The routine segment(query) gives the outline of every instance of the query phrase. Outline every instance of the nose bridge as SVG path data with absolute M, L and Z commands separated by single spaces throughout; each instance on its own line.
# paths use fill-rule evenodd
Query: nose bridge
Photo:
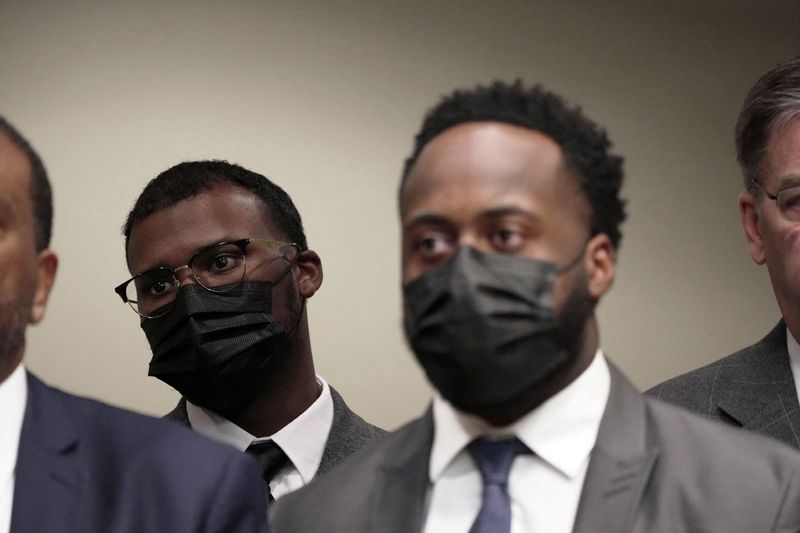
M 484 239 L 481 239 L 477 231 L 473 229 L 466 229 L 460 233 L 456 242 L 458 248 L 468 247 L 487 253 L 491 252 L 489 245 Z
M 181 286 L 196 283 L 196 279 L 191 268 L 188 264 L 173 269 L 174 276 L 175 276 Z

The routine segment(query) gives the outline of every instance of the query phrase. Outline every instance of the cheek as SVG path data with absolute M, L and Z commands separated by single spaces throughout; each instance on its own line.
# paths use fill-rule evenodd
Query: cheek
M 553 292 L 553 304 L 554 310 L 557 316 L 564 312 L 564 307 L 570 305 L 576 294 L 586 294 L 588 299 L 588 279 L 586 271 L 582 262 L 571 271 L 556 277 Z
M 25 291 L 32 291 L 35 284 L 35 265 L 27 265 L 18 258 L 10 257 L 5 254 L 0 254 L 0 302 L 8 303 L 17 301 Z
M 295 278 L 290 272 L 282 281 L 272 288 L 272 312 L 284 328 L 288 330 L 294 327 L 302 310 L 302 300 L 299 295 L 297 290 Z
M 793 227 L 785 228 L 781 231 L 766 233 L 763 240 L 764 247 L 767 258 L 767 263 L 778 264 L 782 264 L 790 268 L 800 268 L 800 225 Z

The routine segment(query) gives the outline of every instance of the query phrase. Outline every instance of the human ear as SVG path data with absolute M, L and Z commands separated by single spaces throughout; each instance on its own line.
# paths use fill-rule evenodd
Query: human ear
M 609 237 L 605 234 L 601 233 L 592 237 L 587 244 L 585 269 L 587 274 L 587 291 L 592 300 L 597 301 L 609 290 L 614 281 L 616 260 L 616 251 L 614 246 Z
M 32 325 L 41 321 L 44 317 L 47 303 L 55 278 L 58 262 L 58 258 L 54 252 L 47 248 L 38 253 L 36 261 L 36 286 L 30 312 L 29 321 Z
M 312 297 L 321 286 L 323 279 L 323 272 L 321 260 L 317 253 L 312 250 L 307 250 L 298 253 L 295 261 L 297 272 L 297 285 L 301 296 L 306 299 Z
M 766 259 L 759 223 L 760 218 L 757 205 L 756 204 L 757 200 L 752 193 L 746 191 L 740 194 L 739 201 L 739 208 L 741 221 L 748 243 L 751 256 L 755 263 L 760 265 L 764 263 Z

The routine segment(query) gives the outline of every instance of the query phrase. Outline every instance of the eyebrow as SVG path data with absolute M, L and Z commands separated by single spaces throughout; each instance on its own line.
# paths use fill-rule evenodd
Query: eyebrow
M 451 223 L 449 218 L 445 217 L 445 216 L 432 213 L 423 213 L 416 216 L 402 226 L 404 230 L 415 226 L 424 225 L 447 225 Z
M 538 219 L 539 218 L 535 212 L 515 206 L 501 206 L 483 212 L 478 216 L 481 218 L 485 218 L 489 219 L 496 218 L 500 218 L 505 216 L 514 215 L 525 216 L 525 217 Z
M 789 174 L 779 178 L 777 189 L 779 191 L 788 188 L 800 185 L 800 175 L 793 174 Z
M 241 239 L 228 238 L 224 238 L 208 244 L 207 244 L 195 249 L 187 259 L 187 261 L 191 261 L 197 254 L 223 243 L 234 242 Z M 164 269 L 175 270 L 175 268 L 187 265 L 189 263 L 184 263 L 184 265 L 178 265 L 174 267 L 163 262 L 141 270 L 133 275 L 136 275 L 153 270 Z
M 496 219 L 511 215 L 522 216 L 532 219 L 539 220 L 540 217 L 533 211 L 516 206 L 501 206 L 483 211 L 478 214 L 477 218 L 487 220 Z M 416 216 L 402 226 L 404 230 L 421 225 L 440 225 L 438 226 L 452 225 L 452 221 L 447 217 L 434 213 L 423 213 Z

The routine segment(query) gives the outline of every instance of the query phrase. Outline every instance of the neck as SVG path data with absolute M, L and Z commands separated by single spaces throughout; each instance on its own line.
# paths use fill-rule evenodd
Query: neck
M 226 418 L 256 437 L 264 437 L 274 434 L 304 412 L 318 397 L 320 392 L 316 379 L 307 328 L 300 328 L 297 336 L 290 348 L 271 369 L 258 396 L 250 405 L 238 412 L 229 414 Z
M 0 384 L 2 384 L 14 371 L 21 362 L 24 350 L 24 345 L 21 346 L 13 353 L 8 357 L 0 357 Z

